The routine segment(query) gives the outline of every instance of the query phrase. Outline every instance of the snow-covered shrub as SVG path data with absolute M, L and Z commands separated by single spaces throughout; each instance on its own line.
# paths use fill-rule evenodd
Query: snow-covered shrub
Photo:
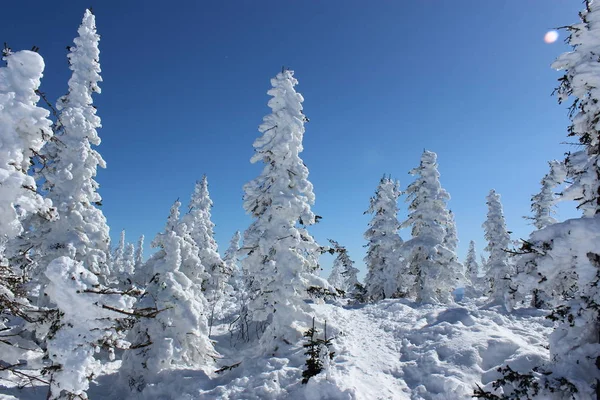
M 143 391 L 147 384 L 157 383 L 161 371 L 183 368 L 194 368 L 201 369 L 211 365 L 217 355 L 208 337 L 207 304 L 199 284 L 194 282 L 184 271 L 194 271 L 199 278 L 204 276 L 203 267 L 198 257 L 197 247 L 191 245 L 180 233 L 186 226 L 178 220 L 180 203 L 176 202 L 173 206 L 164 232 L 157 235 L 153 242 L 153 247 L 160 249 L 145 263 L 146 283 L 145 294 L 135 307 L 140 310 L 156 310 L 150 317 L 142 317 L 137 320 L 128 336 L 128 341 L 133 344 L 123 357 L 121 374 L 131 390 Z
M 89 386 L 89 381 L 100 374 L 101 367 L 100 362 L 93 357 L 100 350 L 100 346 L 114 331 L 118 319 L 123 318 L 123 314 L 115 310 L 130 312 L 134 301 L 132 297 L 116 294 L 117 295 L 103 293 L 97 276 L 85 268 L 83 264 L 66 257 L 60 257 L 50 263 L 45 272 L 48 282 L 45 292 L 51 304 L 55 306 L 58 312 L 46 341 L 46 351 L 52 364 L 48 369 L 51 375 L 49 399 L 70 398 L 77 396 L 87 398 L 86 392 Z

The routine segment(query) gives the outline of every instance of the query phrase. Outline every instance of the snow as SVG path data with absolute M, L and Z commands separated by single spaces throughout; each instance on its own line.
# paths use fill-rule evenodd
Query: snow
M 172 398 L 175 392 L 178 399 L 216 398 L 223 399 L 255 399 L 342 400 L 351 399 L 370 400 L 387 399 L 434 400 L 471 398 L 476 384 L 485 385 L 499 377 L 498 368 L 507 364 L 516 370 L 526 371 L 548 360 L 547 339 L 554 325 L 545 318 L 545 312 L 535 309 L 523 308 L 507 315 L 500 306 L 490 308 L 485 305 L 485 299 L 447 306 L 441 305 L 420 305 L 405 299 L 389 299 L 376 303 L 358 306 L 341 306 L 337 304 L 312 304 L 311 309 L 322 335 L 324 320 L 328 325 L 328 337 L 335 336 L 333 342 L 335 354 L 328 371 L 311 378 L 306 385 L 299 384 L 305 360 L 300 343 L 276 353 L 267 355 L 260 354 L 254 346 L 232 341 L 225 325 L 218 326 L 215 348 L 222 356 L 217 367 L 242 362 L 237 368 L 221 373 L 181 370 L 171 371 L 160 378 L 161 385 L 152 385 L 141 393 L 132 393 L 129 398 L 159 399 Z M 116 372 L 99 378 L 89 393 L 91 399 L 109 399 L 113 394 L 111 388 L 118 377 Z M 22 399 L 42 399 L 45 391 L 26 389 L 0 389 L 0 393 L 12 394 Z

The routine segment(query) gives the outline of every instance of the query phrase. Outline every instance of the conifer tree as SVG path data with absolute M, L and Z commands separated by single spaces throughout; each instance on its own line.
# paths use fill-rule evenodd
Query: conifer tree
M 365 287 L 369 296 L 374 300 L 379 300 L 399 295 L 405 292 L 407 288 L 406 272 L 405 265 L 400 249 L 402 242 L 398 232 L 400 224 L 397 218 L 398 207 L 397 203 L 400 195 L 399 182 L 384 176 L 380 181 L 374 197 L 370 198 L 370 208 L 365 212 L 374 215 L 364 236 L 369 241 L 367 245 L 367 254 L 364 260 L 368 270 L 365 282 Z
M 240 231 L 236 231 L 230 241 L 229 247 L 227 249 L 224 254 L 223 261 L 228 271 L 230 271 L 230 276 L 229 284 L 235 296 L 240 291 L 245 290 L 239 262 L 238 254 L 240 250 L 240 245 L 241 235 Z
M 59 99 L 57 106 L 59 112 L 58 131 L 56 139 L 48 143 L 41 152 L 48 162 L 39 172 L 39 176 L 44 180 L 43 188 L 56 207 L 60 218 L 56 221 L 41 224 L 33 233 L 32 243 L 39 258 L 39 264 L 42 269 L 52 260 L 60 256 L 67 256 L 77 261 L 81 261 L 91 272 L 104 276 L 108 273 L 107 256 L 109 249 L 109 229 L 102 211 L 97 207 L 101 205 L 101 198 L 97 190 L 99 186 L 95 179 L 98 167 L 105 168 L 105 162 L 97 151 L 92 147 L 101 144 L 97 129 L 102 125 L 93 105 L 92 94 L 101 92 L 97 83 L 101 82 L 98 45 L 100 37 L 96 32 L 95 17 L 90 10 L 86 10 L 76 39 L 68 54 L 69 64 L 72 73 L 67 94 Z
M 492 303 L 503 305 L 507 311 L 511 311 L 514 305 L 514 295 L 515 289 L 511 279 L 515 271 L 508 252 L 507 251 L 510 245 L 510 237 L 506 228 L 500 196 L 492 189 L 487 197 L 488 212 L 486 221 L 483 225 L 486 239 L 488 243 L 485 249 L 489 254 L 486 269 L 486 277 L 489 283 L 489 298 Z
M 124 264 L 125 242 L 125 232 L 123 229 L 120 234 L 119 241 L 111 257 L 110 268 L 111 275 L 118 277 L 118 275 L 122 274 L 124 269 Z
M 416 176 L 416 180 L 408 186 L 406 191 L 409 211 L 408 219 L 402 223 L 401 228 L 411 227 L 412 239 L 404 243 L 403 250 L 409 266 L 409 271 L 414 277 L 414 284 L 413 289 L 419 302 L 451 302 L 451 291 L 457 287 L 460 277 L 460 266 L 455 253 L 444 245 L 451 224 L 450 215 L 446 207 L 446 203 L 450 198 L 449 194 L 441 187 L 437 165 L 437 154 L 429 151 L 424 151 L 421 157 L 420 166 L 411 170 L 410 174 Z
M 144 262 L 143 260 L 144 256 L 143 257 L 144 249 L 144 239 L 145 239 L 144 235 L 141 235 L 138 240 L 137 246 L 135 250 L 134 257 L 134 270 L 137 271 L 140 269 Z
M 475 249 L 475 242 L 471 240 L 469 244 L 468 252 L 465 260 L 466 274 L 469 280 L 472 287 L 479 287 L 479 278 L 480 266 L 477 261 L 477 257 Z
M 570 109 L 571 124 L 568 129 L 568 135 L 577 139 L 582 147 L 578 150 L 568 154 L 564 162 L 569 183 L 563 191 L 562 200 L 575 200 L 582 213 L 582 217 L 548 225 L 532 234 L 521 250 L 526 254 L 519 259 L 519 269 L 530 273 L 519 273 L 520 288 L 525 294 L 536 288 L 547 294 L 552 310 L 550 317 L 558 323 L 550 338 L 549 346 L 551 362 L 545 373 L 538 376 L 544 387 L 549 382 L 555 393 L 569 397 L 573 396 L 566 382 L 575 388 L 578 398 L 600 398 L 599 320 L 600 288 L 600 253 L 597 248 L 600 237 L 600 132 L 598 128 L 598 119 L 600 115 L 600 62 L 597 55 L 600 44 L 600 1 L 585 0 L 585 10 L 580 12 L 580 22 L 567 27 L 570 34 L 567 40 L 573 49 L 563 54 L 553 63 L 552 68 L 565 71 L 556 90 L 559 104 L 573 98 L 573 103 Z
M 180 203 L 177 201 L 172 207 L 164 232 L 157 235 L 152 244 L 158 251 L 146 262 L 147 283 L 146 292 L 137 307 L 141 309 L 155 307 L 158 312 L 154 318 L 140 318 L 135 324 L 127 337 L 133 346 L 124 355 L 121 373 L 131 390 L 142 391 L 149 383 L 156 383 L 160 372 L 166 370 L 182 368 L 201 368 L 211 365 L 216 353 L 208 337 L 208 326 L 206 316 L 207 304 L 198 285 L 183 272 L 186 263 L 203 269 L 198 257 L 198 248 L 181 236 L 179 216 Z
M 454 214 L 450 209 L 448 212 L 448 224 L 446 228 L 446 235 L 443 244 L 446 248 L 455 253 L 457 249 L 459 240 L 458 238 L 455 219 Z
M 293 89 L 297 83 L 293 71 L 285 70 L 271 80 L 272 88 L 267 93 L 272 96 L 268 103 L 273 112 L 264 117 L 259 129 L 262 135 L 254 143 L 255 155 L 251 158 L 251 163 L 262 162 L 264 166 L 262 173 L 244 186 L 244 209 L 255 219 L 244 234 L 243 250 L 247 256 L 241 260 L 245 275 L 252 277 L 250 290 L 251 296 L 248 306 L 249 312 L 254 321 L 268 323 L 268 328 L 262 336 L 263 345 L 270 350 L 278 345 L 273 342 L 295 343 L 301 334 L 293 328 L 299 320 L 308 323 L 309 318 L 304 301 L 309 286 L 327 286 L 326 282 L 315 275 L 318 266 L 319 246 L 305 228 L 316 222 L 315 214 L 310 210 L 315 198 L 312 185 L 308 179 L 308 169 L 299 155 L 303 148 L 304 125 L 307 120 L 302 111 L 303 97 Z
M 211 211 L 213 204 L 209 194 L 207 178 L 205 174 L 200 181 L 196 182 L 195 188 L 189 203 L 189 210 L 184 219 L 189 231 L 191 239 L 195 242 L 199 250 L 199 258 L 209 276 L 202 284 L 205 291 L 205 295 L 213 310 L 224 297 L 225 292 L 229 290 L 228 283 L 230 277 L 224 263 L 219 254 L 217 244 L 214 238 L 214 224 L 211 219 Z
M 347 249 L 336 241 L 331 239 L 329 240 L 336 255 L 331 273 L 328 279 L 328 281 L 332 286 L 345 292 L 351 296 L 355 290 L 358 283 L 359 283 L 357 277 L 358 269 L 354 267 L 354 261 L 350 259 Z
M 13 53 L 9 49 L 5 49 L 3 59 L 7 65 L 0 69 L 0 135 L 2 142 L 0 149 L 0 236 L 12 239 L 23 232 L 23 220 L 28 216 L 42 212 L 47 213 L 50 209 L 51 203 L 45 200 L 37 193 L 36 182 L 28 173 L 32 164 L 32 158 L 52 136 L 51 123 L 48 111 L 36 106 L 39 99 L 37 92 L 45 65 L 41 55 L 31 51 L 21 51 Z
M 26 220 L 34 215 L 50 219 L 55 217 L 50 201 L 44 200 L 37 192 L 36 181 L 28 174 L 31 164 L 31 159 L 52 136 L 51 122 L 48 118 L 49 113 L 36 105 L 39 100 L 37 92 L 44 67 L 44 61 L 40 55 L 31 51 L 12 52 L 7 47 L 3 58 L 7 65 L 0 68 L 0 331 L 2 335 L 0 362 L 2 366 L 21 364 L 28 358 L 20 347 L 28 347 L 21 336 L 24 320 L 31 320 L 29 315 L 32 309 L 23 286 L 23 277 L 17 268 L 21 266 L 12 262 L 17 253 L 6 247 L 27 229 Z M 23 256 L 25 260 L 29 255 L 24 251 Z
M 532 220 L 534 225 L 537 229 L 541 229 L 558 221 L 551 215 L 555 214 L 554 206 L 559 198 L 555 195 L 554 191 L 556 187 L 564 182 L 566 178 L 566 171 L 564 163 L 554 160 L 549 163 L 550 169 L 549 173 L 545 175 L 541 182 L 541 188 L 540 192 L 531 198 L 532 204 L 531 203 L 532 217 L 524 217 Z

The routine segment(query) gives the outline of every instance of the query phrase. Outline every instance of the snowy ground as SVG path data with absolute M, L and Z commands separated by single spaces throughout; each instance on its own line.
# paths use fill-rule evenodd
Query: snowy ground
M 300 343 L 283 353 L 268 357 L 252 355 L 256 350 L 254 346 L 232 348 L 230 337 L 224 326 L 216 333 L 217 348 L 223 356 L 218 365 L 229 365 L 242 361 L 239 367 L 220 374 L 209 371 L 178 371 L 164 377 L 165 384 L 152 388 L 133 398 L 148 399 L 302 399 L 312 400 L 355 399 L 361 400 L 380 399 L 470 399 L 476 384 L 486 384 L 498 376 L 496 368 L 508 363 L 514 369 L 523 371 L 541 363 L 547 356 L 547 338 L 552 326 L 540 310 L 518 309 L 510 314 L 472 302 L 450 306 L 417 305 L 405 300 L 386 300 L 376 304 L 342 307 L 331 304 L 313 305 L 319 329 L 327 319 L 330 332 L 337 332 L 334 342 L 336 355 L 329 371 L 312 378 L 306 386 L 300 383 L 305 357 Z M 115 389 L 116 373 L 109 373 L 100 377 L 89 393 L 92 400 L 126 398 L 125 394 Z M 7 388 L 0 386 L 0 399 L 45 399 L 45 387 Z

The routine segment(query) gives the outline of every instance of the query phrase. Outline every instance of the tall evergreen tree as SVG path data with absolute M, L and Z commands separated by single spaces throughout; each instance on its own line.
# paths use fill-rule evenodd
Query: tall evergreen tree
M 404 243 L 403 250 L 406 259 L 409 264 L 409 271 L 414 277 L 414 290 L 418 302 L 448 302 L 452 299 L 451 294 L 453 289 L 457 287 L 460 277 L 460 266 L 455 253 L 444 245 L 451 224 L 450 215 L 446 207 L 446 203 L 450 198 L 448 192 L 442 188 L 440 184 L 436 152 L 424 151 L 421 157 L 420 166 L 411 170 L 410 174 L 416 176 L 415 181 L 409 185 L 406 191 L 409 208 L 408 219 L 402 223 L 401 228 L 411 227 L 412 239 Z
M 238 262 L 238 253 L 240 249 L 240 245 L 241 235 L 240 231 L 236 231 L 232 238 L 231 238 L 229 246 L 226 251 L 223 258 L 224 262 L 231 264 L 234 264 Z
M 205 174 L 200 181 L 196 182 L 194 192 L 190 200 L 188 213 L 183 219 L 187 226 L 191 237 L 198 247 L 200 260 L 204 266 L 208 274 L 208 278 L 203 284 L 206 298 L 213 307 L 222 299 L 230 277 L 218 252 L 218 247 L 214 237 L 214 224 L 211 219 L 211 211 L 213 204 L 208 189 L 208 182 Z
M 36 94 L 44 68 L 44 61 L 39 54 L 29 51 L 12 52 L 5 50 L 3 60 L 7 63 L 6 67 L 0 68 L 0 136 L 2 140 L 0 152 L 0 236 L 12 239 L 23 232 L 23 220 L 29 215 L 50 210 L 51 204 L 43 199 L 36 191 L 36 182 L 28 173 L 32 164 L 32 158 L 52 136 L 51 123 L 48 111 L 37 106 L 40 97 Z
M 485 238 L 488 243 L 485 249 L 489 254 L 486 269 L 486 274 L 489 284 L 489 297 L 491 302 L 503 305 L 507 311 L 511 311 L 514 304 L 514 286 L 511 282 L 511 278 L 515 271 L 508 252 L 507 251 L 510 245 L 510 237 L 506 228 L 500 196 L 492 189 L 487 197 L 487 203 L 488 209 L 487 218 L 483 226 L 485 234 Z
M 316 222 L 315 214 L 310 210 L 315 198 L 312 185 L 308 179 L 308 169 L 299 155 L 303 149 L 302 142 L 305 130 L 304 125 L 307 120 L 302 111 L 303 97 L 293 89 L 298 82 L 294 77 L 293 71 L 285 70 L 271 80 L 272 88 L 267 93 L 272 96 L 268 103 L 273 112 L 264 117 L 259 129 L 262 135 L 254 143 L 255 155 L 251 158 L 251 163 L 262 162 L 264 166 L 262 173 L 244 186 L 244 209 L 255 219 L 244 234 L 243 250 L 247 255 L 241 262 L 245 273 L 252 278 L 250 290 L 251 296 L 248 308 L 253 321 L 264 321 L 269 325 L 262 337 L 263 345 L 270 350 L 280 345 L 274 343 L 280 341 L 294 343 L 302 336 L 294 327 L 299 320 L 307 323 L 310 319 L 305 309 L 305 301 L 308 287 L 326 285 L 325 281 L 317 277 L 314 272 L 318 269 L 319 246 L 305 228 Z
M 468 252 L 465 261 L 466 275 L 469 280 L 472 287 L 478 286 L 479 280 L 480 266 L 477 261 L 477 257 L 475 249 L 475 242 L 471 240 L 469 244 Z
M 549 295 L 550 304 L 553 309 L 549 317 L 557 322 L 555 330 L 550 336 L 549 348 L 551 362 L 545 374 L 538 376 L 543 382 L 542 387 L 555 383 L 552 396 L 572 397 L 565 382 L 570 382 L 577 391 L 577 398 L 600 399 L 599 315 L 600 293 L 600 253 L 598 246 L 600 235 L 600 133 L 598 125 L 600 114 L 600 62 L 597 55 L 600 44 L 600 1 L 585 0 L 585 8 L 580 14 L 580 22 L 567 27 L 570 33 L 568 40 L 573 50 L 562 54 L 551 66 L 564 72 L 556 92 L 560 104 L 572 97 L 574 101 L 570 109 L 571 124 L 568 129 L 569 136 L 577 138 L 581 146 L 578 151 L 568 154 L 565 161 L 567 179 L 570 183 L 563 192 L 562 199 L 575 200 L 584 217 L 549 225 L 533 233 L 522 249 L 525 255 L 519 259 L 519 270 L 536 272 L 519 274 L 520 288 L 525 294 L 536 288 Z
M 241 235 L 240 231 L 236 231 L 230 241 L 229 247 L 227 249 L 224 254 L 223 261 L 225 264 L 226 268 L 230 273 L 231 277 L 229 283 L 234 293 L 245 290 L 239 262 L 239 256 Z
M 365 282 L 365 287 L 369 296 L 374 300 L 378 300 L 395 296 L 405 293 L 408 285 L 407 279 L 407 273 L 400 249 L 403 242 L 398 233 L 400 224 L 397 218 L 398 206 L 398 199 L 401 193 L 398 182 L 384 176 L 380 181 L 375 194 L 370 200 L 369 209 L 365 212 L 374 215 L 364 236 L 368 240 L 367 249 L 367 254 L 364 260 L 368 270 Z
M 31 308 L 22 285 L 22 275 L 9 260 L 16 255 L 5 246 L 24 233 L 26 219 L 39 214 L 41 218 L 53 218 L 51 203 L 43 199 L 37 192 L 36 181 L 28 174 L 31 164 L 31 159 L 52 135 L 51 122 L 48 118 L 49 113 L 36 105 L 40 97 L 36 94 L 44 68 L 44 61 L 40 55 L 31 51 L 21 51 L 13 53 L 6 48 L 3 59 L 8 64 L 0 69 L 0 331 L 3 337 L 0 353 L 0 364 L 5 365 L 19 364 L 28 357 L 21 357 L 23 342 L 19 334 L 23 331 L 22 326 Z M 6 348 L 12 344 L 14 348 Z
M 92 94 L 101 92 L 97 83 L 101 82 L 98 45 L 100 37 L 96 32 L 95 18 L 91 11 L 86 10 L 76 39 L 68 54 L 69 64 L 72 71 L 68 94 L 60 98 L 57 104 L 59 112 L 59 131 L 55 140 L 48 143 L 41 152 L 48 162 L 38 173 L 44 181 L 44 190 L 57 208 L 60 218 L 56 221 L 41 224 L 32 234 L 35 253 L 40 256 L 39 265 L 43 268 L 53 259 L 64 255 L 81 262 L 94 273 L 104 275 L 108 274 L 107 261 L 107 254 L 109 250 L 109 230 L 104 215 L 98 207 L 101 203 L 101 197 L 97 191 L 99 186 L 95 179 L 98 167 L 105 168 L 105 162 L 97 151 L 92 147 L 101 144 L 97 129 L 102 125 L 93 105 Z
M 138 240 L 137 246 L 135 250 L 134 257 L 134 266 L 135 264 L 134 270 L 136 271 L 141 268 L 144 262 L 144 239 L 145 239 L 144 235 L 141 235 Z
M 123 229 L 120 234 L 119 241 L 116 248 L 115 248 L 111 257 L 111 261 L 109 267 L 111 275 L 113 275 L 116 277 L 123 273 L 124 267 L 125 242 L 125 232 Z
M 457 249 L 459 240 L 458 241 L 458 236 L 456 227 L 456 223 L 455 219 L 454 214 L 450 209 L 448 212 L 448 224 L 446 228 L 446 235 L 444 239 L 443 245 L 451 251 L 455 253 Z

